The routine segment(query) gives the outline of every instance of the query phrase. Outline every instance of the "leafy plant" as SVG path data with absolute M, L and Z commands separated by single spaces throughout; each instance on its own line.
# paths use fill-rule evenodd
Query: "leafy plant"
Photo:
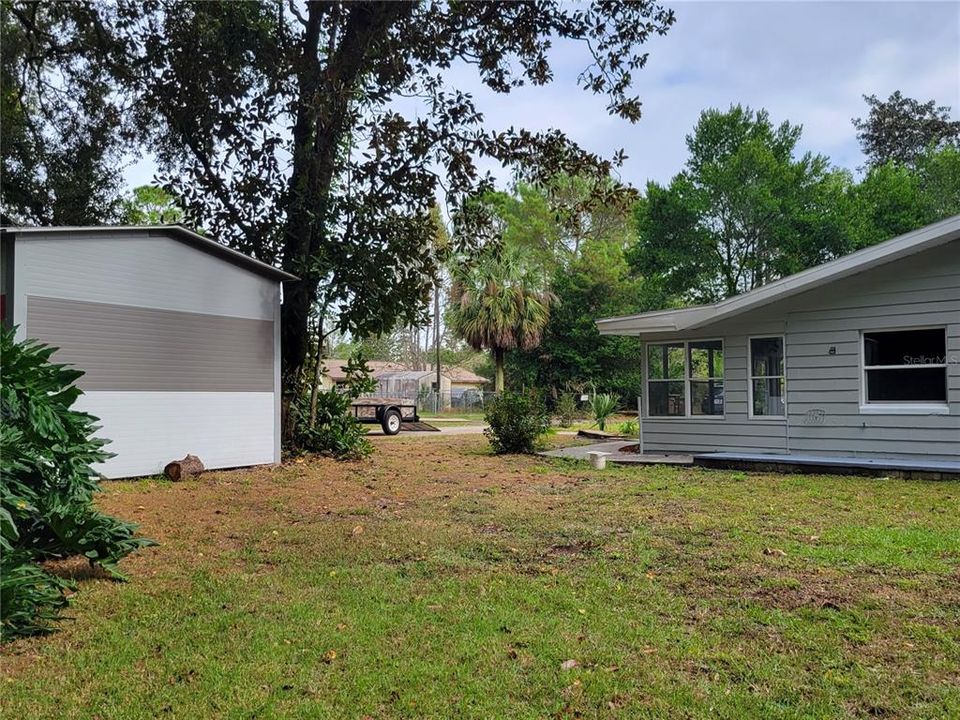
M 372 452 L 372 446 L 366 438 L 366 429 L 351 411 L 352 401 L 361 395 L 373 391 L 376 385 L 370 376 L 371 371 L 359 354 L 354 354 L 349 360 L 345 369 L 347 381 L 345 390 L 336 388 L 316 393 L 316 411 L 314 423 L 310 424 L 310 397 L 303 393 L 291 407 L 294 434 L 291 450 L 313 452 L 344 460 L 353 460 L 365 457 Z
M 561 427 L 571 427 L 579 416 L 580 414 L 575 397 L 569 393 L 563 393 L 560 397 L 557 403 L 555 414 Z
M 532 392 L 518 393 L 506 391 L 490 403 L 485 410 L 485 419 L 489 426 L 484 432 L 496 454 L 529 454 L 535 452 L 541 436 L 548 431 L 550 423 L 546 408 L 539 396 Z
M 601 431 L 605 431 L 606 423 L 607 419 L 615 413 L 618 409 L 618 398 L 612 394 L 596 394 L 591 401 L 591 409 L 595 423 Z
M 619 426 L 618 431 L 620 435 L 633 437 L 639 434 L 639 427 L 637 421 L 633 420 L 623 422 Z
M 3 555 L 0 588 L 0 635 L 6 639 L 50 630 L 59 610 L 68 604 L 63 592 L 73 585 L 44 571 L 37 563 L 47 559 L 83 555 L 92 564 L 100 565 L 113 579 L 125 579 L 117 567 L 119 560 L 140 547 L 155 544 L 151 540 L 135 537 L 136 526 L 100 512 L 93 506 L 93 496 L 99 489 L 99 480 L 91 466 L 112 456 L 102 449 L 107 441 L 91 437 L 97 428 L 95 417 L 70 409 L 82 392 L 73 384 L 83 373 L 49 361 L 55 349 L 31 340 L 15 343 L 13 330 L 1 330 L 0 335 L 0 415 L 0 551 Z

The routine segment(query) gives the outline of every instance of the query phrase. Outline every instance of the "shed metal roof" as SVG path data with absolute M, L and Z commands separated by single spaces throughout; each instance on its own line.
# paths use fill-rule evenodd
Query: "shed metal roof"
M 63 235 L 68 238 L 73 235 L 132 233 L 141 233 L 156 237 L 168 237 L 189 245 L 201 251 L 206 252 L 247 270 L 278 281 L 298 280 L 296 276 L 240 252 L 180 225 L 121 226 L 77 226 L 33 227 L 19 226 L 3 227 L 3 231 L 17 236 L 24 235 Z
M 672 333 L 704 327 L 762 306 L 945 244 L 960 239 L 960 214 L 784 278 L 748 292 L 712 304 L 651 312 L 634 315 L 601 319 L 596 322 L 601 335 L 644 335 L 662 333 Z

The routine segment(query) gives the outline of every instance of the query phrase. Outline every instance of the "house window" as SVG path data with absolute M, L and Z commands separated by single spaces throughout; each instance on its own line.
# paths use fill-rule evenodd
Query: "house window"
M 724 357 L 722 340 L 704 340 L 699 341 L 652 344 L 647 344 L 648 414 L 653 417 L 722 416 L 724 409 Z
M 648 412 L 650 416 L 684 416 L 686 412 L 685 389 L 685 352 L 683 343 L 647 345 L 648 378 Z
M 750 417 L 783 417 L 785 413 L 785 384 L 783 338 L 778 336 L 775 337 L 750 338 Z
M 893 331 L 863 332 L 864 398 L 867 403 L 891 404 L 904 403 L 927 404 L 945 404 L 947 399 L 946 335 L 944 328 Z
M 690 394 L 690 415 L 724 415 L 724 365 L 722 340 L 710 340 L 708 341 L 691 341 L 688 345 L 688 366 Z

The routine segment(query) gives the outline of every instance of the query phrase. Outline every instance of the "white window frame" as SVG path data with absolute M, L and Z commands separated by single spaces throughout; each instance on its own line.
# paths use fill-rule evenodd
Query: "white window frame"
M 725 340 L 721 337 L 709 337 L 707 338 L 694 338 L 687 340 L 662 340 L 645 342 L 642 346 L 644 375 L 645 418 L 658 421 L 695 420 L 717 421 L 726 419 L 726 394 L 727 386 L 726 372 L 727 366 L 725 352 Z M 724 375 L 721 379 L 724 383 L 724 413 L 719 415 L 692 414 L 691 409 L 692 398 L 689 355 L 690 343 L 719 342 L 724 356 Z M 649 406 L 650 397 L 649 388 L 651 382 L 681 382 L 675 378 L 654 379 L 650 378 L 649 357 L 649 346 L 678 345 L 683 347 L 684 371 L 682 380 L 684 385 L 684 415 L 652 415 Z
M 787 371 L 786 335 L 774 333 L 772 334 L 753 335 L 747 337 L 746 352 L 746 367 L 748 394 L 748 419 L 767 422 L 785 422 L 788 414 Z M 755 376 L 753 372 L 752 353 L 752 339 L 761 340 L 779 338 L 781 342 L 781 348 L 783 360 L 782 375 Z M 783 393 L 784 413 L 780 415 L 755 415 L 754 410 L 754 380 L 760 379 L 783 378 Z
M 947 327 L 939 325 L 924 325 L 920 326 L 892 327 L 861 329 L 859 333 L 859 360 L 860 396 L 859 410 L 861 414 L 928 415 L 941 415 L 950 413 L 948 401 L 941 402 L 935 401 L 928 402 L 916 401 L 872 401 L 868 400 L 867 374 L 868 370 L 896 369 L 944 369 L 945 383 L 948 382 L 948 363 L 867 366 L 865 359 L 865 333 L 904 332 L 927 330 L 941 330 L 944 335 L 944 355 L 947 351 Z

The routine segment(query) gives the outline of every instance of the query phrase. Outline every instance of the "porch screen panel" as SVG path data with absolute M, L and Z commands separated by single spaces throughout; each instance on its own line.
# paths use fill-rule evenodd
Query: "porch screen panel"
M 751 415 L 755 417 L 785 417 L 785 384 L 783 338 L 779 337 L 750 338 L 750 377 Z
M 718 340 L 692 341 L 688 344 L 688 358 L 690 393 L 690 415 L 724 415 L 724 357 L 722 341 Z
M 647 345 L 648 377 L 648 413 L 652 416 L 682 416 L 686 415 L 685 386 L 685 355 L 683 343 L 667 343 Z

